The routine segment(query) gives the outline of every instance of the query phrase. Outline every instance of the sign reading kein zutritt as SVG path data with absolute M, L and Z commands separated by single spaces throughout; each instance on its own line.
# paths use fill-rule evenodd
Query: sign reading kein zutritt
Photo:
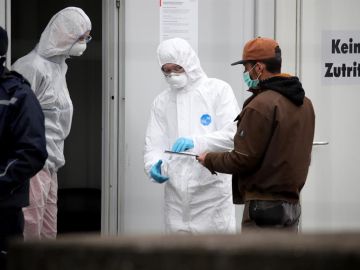
M 322 36 L 322 80 L 324 84 L 360 84 L 360 31 L 323 31 Z

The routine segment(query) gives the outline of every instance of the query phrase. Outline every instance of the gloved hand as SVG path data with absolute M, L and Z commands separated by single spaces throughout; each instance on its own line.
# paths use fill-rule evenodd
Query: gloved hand
M 169 177 L 161 175 L 161 168 L 162 160 L 159 160 L 158 162 L 151 167 L 150 174 L 153 179 L 157 182 L 159 183 L 163 183 L 169 179 Z
M 181 137 L 179 138 L 178 138 L 174 144 L 173 143 L 172 150 L 174 152 L 181 152 L 194 148 L 194 144 L 192 139 Z

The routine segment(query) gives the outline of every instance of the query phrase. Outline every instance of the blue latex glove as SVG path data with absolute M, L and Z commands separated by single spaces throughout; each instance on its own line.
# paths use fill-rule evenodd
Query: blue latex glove
M 174 152 L 181 152 L 194 148 L 194 144 L 192 139 L 181 137 L 179 138 L 178 138 L 174 144 L 173 143 L 172 150 Z
M 157 182 L 159 183 L 163 183 L 169 179 L 170 178 L 162 175 L 161 174 L 161 168 L 162 160 L 159 160 L 158 162 L 151 167 L 150 174 L 153 179 Z

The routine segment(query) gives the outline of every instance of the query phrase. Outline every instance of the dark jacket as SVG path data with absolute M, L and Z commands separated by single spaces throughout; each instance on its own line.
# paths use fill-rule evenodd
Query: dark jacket
M 260 82 L 260 89 L 254 90 L 254 94 L 244 103 L 243 110 L 237 118 L 237 132 L 234 138 L 234 150 L 226 153 L 208 153 L 205 160 L 206 167 L 211 171 L 233 174 L 233 193 L 234 203 L 242 203 L 249 200 L 284 200 L 290 202 L 298 202 L 301 189 L 305 183 L 311 158 L 311 153 L 314 134 L 315 116 L 311 101 L 306 97 L 299 78 L 280 75 Z
M 44 122 L 44 117 L 38 101 L 30 87 L 29 83 L 19 74 L 15 72 L 9 72 L 0 65 L 0 208 L 19 207 L 23 207 L 29 205 L 29 179 L 37 173 L 43 167 L 47 157 Z

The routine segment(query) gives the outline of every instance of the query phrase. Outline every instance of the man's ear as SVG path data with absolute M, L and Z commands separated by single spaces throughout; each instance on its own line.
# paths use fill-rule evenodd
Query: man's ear
M 259 74 L 264 72 L 265 66 L 265 64 L 260 62 L 257 62 L 256 65 L 255 70 L 256 68 L 257 73 L 259 73 Z

